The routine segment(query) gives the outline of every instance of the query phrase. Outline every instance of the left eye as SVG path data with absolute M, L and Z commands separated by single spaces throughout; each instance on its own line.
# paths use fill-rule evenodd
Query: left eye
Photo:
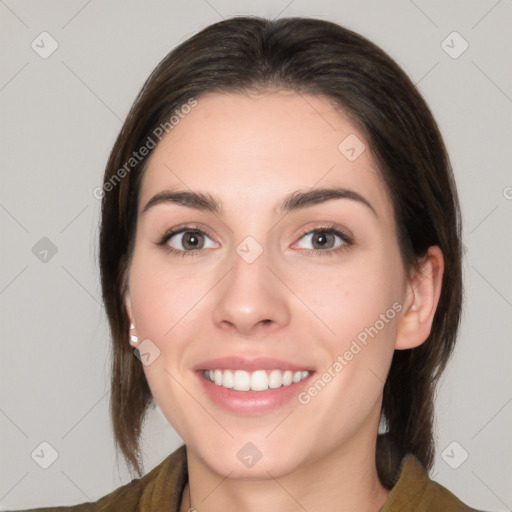
M 317 229 L 305 234 L 301 239 L 302 240 L 313 245 L 313 247 L 308 247 L 300 246 L 298 247 L 304 249 L 323 250 L 335 249 L 345 244 L 349 244 L 348 237 L 342 232 L 332 229 Z

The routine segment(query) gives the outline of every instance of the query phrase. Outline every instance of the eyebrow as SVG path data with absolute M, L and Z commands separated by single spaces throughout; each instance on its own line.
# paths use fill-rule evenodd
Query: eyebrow
M 321 188 L 304 191 L 295 191 L 286 196 L 282 204 L 276 211 L 276 213 L 287 213 L 296 210 L 302 209 L 336 199 L 346 199 L 358 202 L 362 204 L 372 211 L 375 216 L 377 216 L 376 211 L 368 200 L 358 193 L 350 189 L 336 188 Z M 175 204 L 201 211 L 205 211 L 217 214 L 221 214 L 223 210 L 221 202 L 209 194 L 192 191 L 182 191 L 164 190 L 153 196 L 146 204 L 140 214 L 143 214 L 155 206 L 162 204 Z
M 337 199 L 346 199 L 358 202 L 364 205 L 372 211 L 375 216 L 377 215 L 376 211 L 368 200 L 364 198 L 361 194 L 349 189 L 337 188 L 321 188 L 319 189 L 312 189 L 306 192 L 298 191 L 292 193 L 287 196 L 281 206 L 278 212 L 286 213 L 291 211 L 308 207 L 318 204 Z

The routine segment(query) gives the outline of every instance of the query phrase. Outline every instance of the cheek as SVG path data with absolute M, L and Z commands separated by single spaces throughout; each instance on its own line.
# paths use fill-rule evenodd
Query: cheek
M 322 351 L 324 355 L 320 376 L 326 371 L 325 381 L 329 381 L 326 391 L 315 407 L 321 408 L 321 404 L 333 402 L 344 405 L 344 410 L 358 411 L 362 416 L 370 405 L 363 406 L 361 400 L 368 404 L 374 404 L 378 400 L 388 373 L 394 351 L 398 319 L 401 308 L 400 299 L 402 273 L 399 257 L 381 257 L 374 253 L 364 255 L 337 269 L 319 267 L 310 273 L 299 294 L 321 321 L 314 318 L 312 336 L 318 340 L 317 352 Z
M 306 286 L 301 290 L 301 298 L 311 297 L 311 308 L 323 322 L 316 319 L 309 320 L 310 339 L 314 339 L 315 347 L 311 347 L 312 353 L 321 354 L 317 376 L 298 398 L 302 413 L 306 415 L 313 431 L 321 432 L 328 448 L 328 439 L 344 440 L 359 431 L 371 415 L 375 419 L 379 409 L 382 392 L 393 354 L 397 322 L 400 306 L 395 277 L 375 258 L 372 264 L 368 258 L 363 264 L 353 264 L 336 272 L 326 272 L 325 268 L 311 274 Z M 326 283 L 322 290 L 318 287 L 319 282 Z
M 317 323 L 319 330 L 324 323 L 324 332 L 333 345 L 340 349 L 362 332 L 376 324 L 380 331 L 392 331 L 388 326 L 395 324 L 396 310 L 392 307 L 400 298 L 400 285 L 401 279 L 400 264 L 395 264 L 380 258 L 366 257 L 338 267 L 322 267 L 308 268 L 308 278 L 295 288 L 301 290 L 298 294 L 306 306 L 319 318 Z M 384 315 L 385 329 L 382 328 L 382 315 Z
M 172 267 L 165 261 L 165 257 L 148 255 L 134 253 L 130 275 L 130 297 L 139 335 L 152 340 L 158 344 L 172 336 L 173 330 L 193 317 L 194 306 L 204 293 L 205 284 L 203 279 L 198 278 L 198 273 L 190 266 L 185 265 Z
M 158 349 L 158 356 L 149 364 L 143 366 L 144 373 L 156 402 L 170 423 L 177 431 L 181 432 L 191 409 L 190 404 L 185 408 L 184 404 L 190 403 L 190 397 L 184 390 L 182 381 L 184 364 L 187 347 L 187 333 L 198 325 L 200 310 L 198 301 L 204 294 L 208 285 L 192 267 L 184 265 L 173 269 L 165 259 L 140 250 L 134 254 L 130 271 L 130 298 L 140 342 L 150 340 Z

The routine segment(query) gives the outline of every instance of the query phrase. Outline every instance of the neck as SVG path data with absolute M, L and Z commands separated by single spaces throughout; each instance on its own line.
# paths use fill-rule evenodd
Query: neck
M 384 504 L 390 492 L 381 485 L 378 477 L 375 462 L 375 446 L 370 444 L 369 449 L 362 457 L 360 452 L 352 452 L 344 446 L 313 462 L 279 478 L 269 477 L 264 479 L 252 480 L 229 479 L 212 471 L 191 451 L 187 449 L 187 457 L 189 472 L 189 480 L 184 491 L 180 512 L 227 512 L 243 510 L 247 512 L 276 509 L 285 512 L 304 512 L 304 510 L 322 510 L 322 512 L 352 512 L 356 510 L 363 512 L 377 512 Z

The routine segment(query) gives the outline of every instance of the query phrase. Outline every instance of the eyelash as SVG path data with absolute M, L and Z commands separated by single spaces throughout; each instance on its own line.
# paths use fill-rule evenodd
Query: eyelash
M 351 237 L 346 232 L 331 224 L 317 227 L 303 231 L 300 235 L 299 240 L 306 235 L 318 232 L 325 232 L 333 234 L 339 237 L 344 243 L 335 249 L 320 250 L 316 249 L 304 250 L 308 256 L 311 255 L 315 256 L 324 255 L 332 256 L 337 254 L 350 248 L 354 243 Z M 211 238 L 205 231 L 194 226 L 186 226 L 176 229 L 170 230 L 164 233 L 161 238 L 156 244 L 158 246 L 164 246 L 176 234 L 191 232 L 201 234 Z M 168 246 L 164 249 L 170 254 L 181 257 L 194 256 L 200 253 L 202 249 L 187 251 L 174 249 L 173 247 Z

